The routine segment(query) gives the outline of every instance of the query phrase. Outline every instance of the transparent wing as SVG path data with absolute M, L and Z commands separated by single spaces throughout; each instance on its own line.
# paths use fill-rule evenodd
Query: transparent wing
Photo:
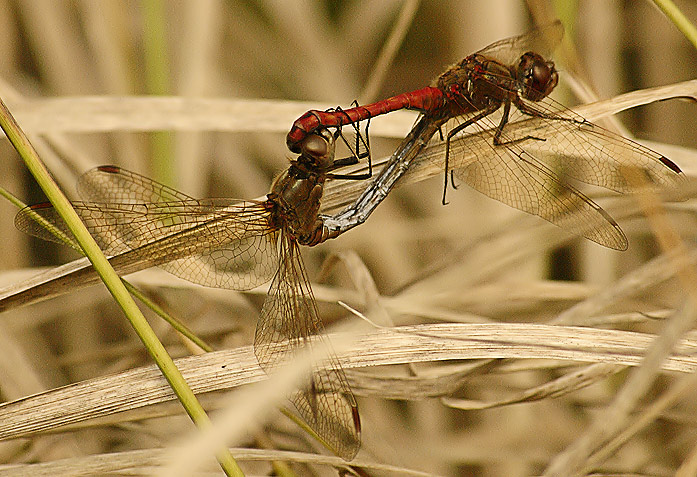
M 327 369 L 314 369 L 310 383 L 303 389 L 290 396 L 299 416 L 339 455 L 348 461 L 354 457 L 360 446 L 360 424 L 356 402 L 343 371 L 331 349 L 323 330 L 314 299 L 299 252 L 297 242 L 282 232 L 279 244 L 279 268 L 272 281 L 268 295 L 262 308 L 261 317 L 257 325 L 254 348 L 260 366 L 267 372 L 271 372 L 278 366 L 292 359 L 294 354 L 308 346 L 321 347 L 329 355 Z
M 552 52 L 559 44 L 563 38 L 564 30 L 562 23 L 558 20 L 550 24 L 541 26 L 521 35 L 497 41 L 478 51 L 476 53 L 495 59 L 504 64 L 509 65 L 516 65 L 521 55 L 531 51 L 539 54 L 546 58 L 550 56 Z
M 276 246 L 278 231 L 269 227 L 269 204 L 265 202 L 230 203 L 227 199 L 191 200 L 186 201 L 142 204 L 114 203 L 106 204 L 77 202 L 73 205 L 79 216 L 104 252 L 111 256 L 128 254 L 128 263 L 142 263 L 144 268 L 158 266 L 186 280 L 207 286 L 234 289 L 249 289 L 268 281 L 276 269 L 277 263 Z M 17 229 L 40 238 L 66 244 L 77 248 L 67 227 L 50 204 L 41 204 L 20 210 L 15 219 Z
M 478 156 L 468 164 L 455 170 L 455 175 L 472 187 L 490 197 L 518 209 L 540 217 L 570 232 L 611 248 L 624 251 L 628 245 L 626 237 L 614 219 L 599 206 L 572 186 L 558 179 L 556 175 L 522 149 L 514 146 L 497 146 L 489 149 L 486 158 Z M 453 152 L 453 157 L 464 157 L 462 153 Z M 461 148 L 463 143 L 458 143 L 456 147 Z
M 526 103 L 526 107 L 537 112 L 538 116 L 523 115 L 519 112 L 512 116 L 512 120 L 521 119 L 519 123 L 507 125 L 504 129 L 506 140 L 515 141 L 528 137 L 538 138 L 522 142 L 521 146 L 560 174 L 585 183 L 601 186 L 622 193 L 631 191 L 622 171 L 629 167 L 639 169 L 650 183 L 658 187 L 674 187 L 685 179 L 677 165 L 661 154 L 633 141 L 590 122 L 572 111 L 549 99 L 536 103 Z
M 684 179 L 678 166 L 659 153 L 596 125 L 549 99 L 539 102 L 519 102 L 523 112 L 512 106 L 508 121 L 500 132 L 498 146 L 493 142 L 505 108 L 480 120 L 452 138 L 449 153 L 449 167 L 455 170 L 455 175 L 477 190 L 506 204 L 541 217 L 571 232 L 612 248 L 623 250 L 627 247 L 626 238 L 614 220 L 600 207 L 567 182 L 569 178 L 624 193 L 631 189 L 623 174 L 625 168 L 632 167 L 642 171 L 645 177 L 656 186 L 667 187 L 674 186 Z M 453 119 L 458 125 L 472 117 L 468 114 Z M 472 109 L 463 95 L 460 100 L 464 109 Z
M 517 103 L 526 113 L 513 108 L 502 135 L 505 142 L 517 143 L 556 173 L 583 182 L 596 185 L 620 192 L 628 192 L 630 188 L 623 175 L 623 169 L 633 167 L 642 171 L 649 182 L 658 186 L 674 186 L 683 179 L 679 168 L 666 157 L 639 144 L 594 124 L 548 97 L 536 103 L 517 97 Z M 509 64 L 515 63 L 520 54 L 531 50 L 546 55 L 545 49 L 553 48 L 563 37 L 563 26 L 558 21 L 520 36 L 499 41 L 478 52 Z M 482 120 L 483 128 L 496 128 L 499 119 Z M 499 88 L 493 81 L 489 86 L 493 88 Z M 521 120 L 517 125 L 510 123 Z
M 501 138 L 504 144 L 494 145 L 495 125 L 488 116 L 472 126 L 480 131 L 472 134 L 470 128 L 460 132 L 452 138 L 449 151 L 449 167 L 457 177 L 481 193 L 515 208 L 540 217 L 570 232 L 614 249 L 623 250 L 628 246 L 626 237 L 615 221 L 599 206 L 523 149 L 531 139 L 515 143 L 503 134 Z M 446 143 L 442 142 L 428 148 L 426 156 L 441 161 L 446 151 Z M 462 119 L 458 117 L 453 122 L 457 123 Z
M 149 178 L 116 166 L 107 165 L 94 168 L 81 175 L 77 185 L 80 196 L 87 201 L 102 203 L 146 203 L 179 201 L 179 202 L 192 200 L 194 198 Z

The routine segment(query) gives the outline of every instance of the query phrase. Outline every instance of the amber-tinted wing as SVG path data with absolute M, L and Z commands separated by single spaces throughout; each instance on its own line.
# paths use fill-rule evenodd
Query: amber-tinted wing
M 624 177 L 627 168 L 635 168 L 641 171 L 645 179 L 651 184 L 659 188 L 667 188 L 674 187 L 683 181 L 684 177 L 678 166 L 665 156 L 642 145 L 588 121 L 573 111 L 548 98 L 538 102 L 527 102 L 525 106 L 537 116 L 524 115 L 516 110 L 511 113 L 511 121 L 518 121 L 514 124 L 508 124 L 504 129 L 505 141 L 518 141 L 523 138 L 532 136 L 539 139 L 522 141 L 519 145 L 563 176 L 623 193 L 630 192 L 631 188 Z
M 518 102 L 524 106 L 524 113 L 512 106 L 509 118 L 501 136 L 503 141 L 516 143 L 522 148 L 557 174 L 583 182 L 607 188 L 619 192 L 628 192 L 630 188 L 621 172 L 624 168 L 633 167 L 642 171 L 649 182 L 658 186 L 674 186 L 682 180 L 679 167 L 661 154 L 594 124 L 548 97 L 536 103 L 519 97 Z M 558 21 L 519 36 L 499 41 L 483 49 L 478 53 L 493 57 L 507 64 L 515 64 L 519 56 L 528 51 L 533 51 L 547 57 L 563 36 L 563 25 Z M 499 116 L 493 115 L 480 121 L 480 129 L 493 129 L 499 124 L 500 112 Z M 478 154 L 489 154 L 491 149 L 483 144 Z M 492 91 L 501 86 L 491 82 L 488 86 Z M 495 97 L 504 97 L 506 92 L 502 92 Z M 501 85 L 509 85 L 508 81 L 502 81 Z M 459 99 L 464 102 L 468 99 L 464 96 Z M 521 140 L 532 137 L 537 140 Z M 461 122 L 468 117 L 460 117 Z M 518 155 L 518 151 L 514 151 L 513 156 Z
M 298 352 L 309 346 L 318 347 L 329 356 L 326 367 L 315 369 L 311 376 L 311 382 L 300 391 L 294 393 L 291 398 L 300 417 L 340 456 L 347 460 L 353 459 L 360 446 L 360 423 L 356 401 L 350 389 L 346 377 L 325 337 L 312 292 L 301 258 L 297 242 L 282 231 L 279 243 L 279 268 L 271 284 L 256 330 L 254 350 L 261 367 L 269 372 L 291 359 Z
M 106 203 L 74 202 L 74 208 L 102 249 L 109 255 L 129 254 L 128 263 L 143 263 L 143 268 L 158 265 L 181 278 L 207 286 L 234 289 L 248 289 L 267 282 L 276 270 L 278 231 L 269 227 L 270 202 L 241 202 L 228 199 L 214 199 L 196 200 L 142 176 L 110 166 L 92 170 L 87 173 L 90 183 L 101 177 L 100 185 L 102 192 L 89 194 L 108 200 L 120 200 Z M 20 230 L 44 239 L 70 244 L 63 237 L 73 238 L 62 220 L 50 205 L 41 204 L 20 210 L 14 222 Z M 167 202 L 143 202 L 150 199 L 174 199 Z
M 626 237 L 614 219 L 598 205 L 575 188 L 559 178 L 533 156 L 517 146 L 503 147 L 499 146 L 489 150 L 486 156 L 480 156 L 465 166 L 455 170 L 455 175 L 472 187 L 490 197 L 518 209 L 538 216 L 572 233 L 617 250 L 624 250 L 629 246 Z
M 541 26 L 521 35 L 504 39 L 497 41 L 478 51 L 476 53 L 492 58 L 506 65 L 513 65 L 517 64 L 520 57 L 527 52 L 535 52 L 541 55 L 545 58 L 549 58 L 552 52 L 559 44 L 563 38 L 564 30 L 562 23 L 558 21 Z
M 107 165 L 94 168 L 84 173 L 78 180 L 77 186 L 80 197 L 87 201 L 102 203 L 141 203 L 174 202 L 188 201 L 195 198 L 137 173 L 123 169 L 117 166 L 111 166 Z
M 673 187 L 684 179 L 677 165 L 661 154 L 594 124 L 546 97 L 542 102 L 524 102 L 525 114 L 512 105 L 508 121 L 500 132 L 499 144 L 495 144 L 495 137 L 504 111 L 504 107 L 454 136 L 451 140 L 449 154 L 449 166 L 459 178 L 477 190 L 508 205 L 541 217 L 571 232 L 611 248 L 622 250 L 627 249 L 627 239 L 613 218 L 570 183 L 569 179 L 596 185 L 620 192 L 631 190 L 622 172 L 631 166 L 641 171 L 648 181 L 658 187 Z M 441 148 L 430 148 L 429 154 L 441 155 L 445 153 L 444 143 Z M 453 123 L 460 124 L 471 116 L 463 115 L 454 119 Z M 466 99 L 463 95 L 459 100 L 466 106 Z

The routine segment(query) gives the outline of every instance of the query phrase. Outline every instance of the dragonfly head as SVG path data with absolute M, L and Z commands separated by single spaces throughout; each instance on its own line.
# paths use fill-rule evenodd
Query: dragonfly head
M 539 101 L 549 95 L 556 86 L 558 82 L 558 74 L 552 61 L 546 61 L 543 57 L 536 53 L 532 52 L 527 52 L 521 56 L 517 70 L 517 76 L 522 86 L 522 96 L 531 101 Z
M 304 138 L 300 144 L 300 156 L 297 161 L 310 165 L 314 168 L 322 169 L 326 169 L 330 168 L 334 161 L 335 143 L 334 136 L 327 129 L 322 128 Z

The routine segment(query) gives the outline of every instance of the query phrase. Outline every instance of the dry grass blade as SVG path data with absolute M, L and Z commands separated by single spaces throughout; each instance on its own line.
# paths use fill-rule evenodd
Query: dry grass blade
M 446 405 L 454 408 L 466 410 L 476 410 L 487 409 L 519 403 L 536 401 L 548 398 L 558 397 L 578 390 L 621 371 L 625 368 L 612 364 L 600 363 L 588 366 L 576 371 L 566 374 L 559 378 L 538 386 L 513 395 L 505 399 L 489 401 L 477 401 L 453 398 L 442 398 L 442 402 Z
M 635 366 L 640 363 L 647 348 L 655 337 L 650 335 L 624 331 L 528 324 L 493 323 L 476 325 L 460 324 L 424 325 L 387 329 L 361 336 L 353 347 L 339 354 L 344 369 L 410 363 L 432 363 L 446 360 L 496 358 L 538 358 Z M 164 380 L 154 367 L 145 367 L 64 387 L 0 406 L 0 439 L 14 438 L 53 430 L 121 412 L 136 410 L 147 406 L 171 401 L 174 397 Z M 196 394 L 228 389 L 258 381 L 264 377 L 250 348 L 246 347 L 179 359 L 175 362 Z M 697 338 L 692 337 L 682 341 L 672 356 L 663 363 L 662 370 L 689 373 L 697 370 Z M 363 394 L 360 379 L 352 378 L 351 386 L 358 395 Z M 339 336 L 331 338 L 334 343 L 343 341 Z M 402 399 L 409 399 L 409 393 L 402 393 Z
M 581 470 L 616 475 L 692 475 L 697 461 L 694 441 L 695 399 L 688 372 L 694 372 L 694 334 L 658 366 L 641 370 L 641 384 L 628 395 L 624 388 L 685 297 L 668 260 L 658 254 L 653 234 L 629 195 L 609 194 L 591 187 L 580 189 L 616 219 L 629 239 L 629 251 L 619 254 L 572 238 L 556 227 L 492 201 L 464 186 L 449 195 L 449 207 L 442 207 L 442 149 L 436 139 L 399 184 L 422 183 L 392 191 L 368 222 L 335 240 L 301 251 L 311 279 L 327 256 L 351 248 L 366 267 L 352 258 L 322 286 L 313 285 L 320 315 L 328 326 L 357 320 L 335 304 L 340 300 L 370 318 L 386 313 L 398 328 L 369 333 L 340 359 L 358 396 L 365 439 L 355 462 L 367 475 L 409 475 L 404 467 L 444 475 L 539 475 L 561 450 L 577 440 L 618 396 L 634 404 L 623 431 L 582 459 Z M 151 176 L 195 197 L 255 198 L 266 194 L 275 173 L 289 167 L 285 136 L 292 122 L 307 110 L 346 106 L 366 92 L 378 100 L 425 86 L 448 65 L 496 40 L 528 30 L 530 15 L 521 2 L 167 2 L 160 21 L 166 24 L 160 58 L 169 62 L 163 97 L 146 96 L 145 79 L 151 72 L 144 58 L 144 4 L 104 0 L 97 2 L 12 2 L 0 19 L 0 91 L 65 190 L 72 193 L 77 175 L 99 164 L 114 164 Z M 0 475 L 45 475 L 146 474 L 163 467 L 164 449 L 191 430 L 163 383 L 138 346 L 96 288 L 3 314 L 0 388 L 7 403 L 0 410 L 4 436 L 31 436 L 4 442 Z M 616 98 L 574 108 L 592 122 L 621 109 L 648 104 L 617 116 L 633 134 L 656 141 L 646 145 L 672 159 L 690 179 L 696 176 L 694 49 L 650 2 L 634 2 L 630 11 L 617 2 L 602 2 L 592 9 L 564 9 L 565 45 L 552 54 L 561 78 L 555 96 L 562 104 L 579 104 L 564 95 L 571 78 L 598 88 L 594 97 Z M 242 384 L 264 379 L 248 346 L 266 289 L 243 294 L 197 287 L 153 268 L 134 276 L 160 302 L 224 352 L 186 361 L 188 376 L 212 409 Z M 64 256 L 32 243 L 11 228 L 14 208 L 0 210 L 3 224 L 2 284 L 17 282 L 18 269 L 65 262 Z M 299 475 L 336 475 L 340 459 L 279 452 L 236 450 L 249 476 L 273 473 L 267 458 L 287 461 Z M 311 451 L 313 443 L 275 409 L 268 412 L 279 417 L 245 436 L 244 447 Z M 377 118 L 370 125 L 371 149 L 375 158 L 390 155 L 413 126 L 416 113 L 402 111 Z M 686 243 L 695 244 L 697 225 L 694 200 L 675 202 L 663 204 Z M 331 213 L 354 199 L 366 182 L 333 180 L 326 184 L 324 210 Z M 31 186 L 6 150 L 2 186 L 24 197 L 31 197 Z M 154 166 L 151 131 L 170 136 L 172 151 Z M 156 331 L 176 356 L 190 353 L 165 325 Z M 468 405 L 467 412 L 443 405 L 444 398 Z M 697 195 L 694 180 L 679 190 L 689 198 Z M 629 367 L 626 371 L 602 380 L 603 372 Z M 397 468 L 370 466 L 372 460 L 394 464 Z
M 71 477 L 118 474 L 123 473 L 130 475 L 151 475 L 153 470 L 163 467 L 167 462 L 167 451 L 159 448 L 120 452 L 60 460 L 41 464 L 0 465 L 0 477 L 21 477 L 29 475 L 37 477 Z M 276 460 L 287 462 L 320 464 L 325 466 L 344 467 L 346 462 L 337 457 L 323 456 L 315 454 L 272 450 L 262 450 L 242 448 L 231 448 L 232 453 L 236 459 L 243 462 L 256 461 L 270 462 Z M 363 459 L 356 459 L 352 464 L 357 467 L 367 470 L 385 473 L 381 475 L 394 475 L 420 477 L 438 477 L 436 474 L 373 462 Z M 213 472 L 216 467 L 210 466 L 205 470 Z
M 177 124 L 196 125 L 196 117 L 203 121 L 202 129 L 231 130 L 240 131 L 244 124 L 269 124 L 272 130 L 277 130 L 288 122 L 273 123 L 279 117 L 293 117 L 308 105 L 293 105 L 282 102 L 274 102 L 271 108 L 262 107 L 257 102 L 176 98 L 88 98 L 81 102 L 71 99 L 71 108 L 66 108 L 61 100 L 47 101 L 39 111 L 27 112 L 32 108 L 26 107 L 24 113 L 28 115 L 24 120 L 36 132 L 41 132 L 41 121 L 47 126 L 57 123 L 44 120 L 49 117 L 54 122 L 60 112 L 69 111 L 71 119 L 56 122 L 66 125 L 70 131 L 81 131 L 80 127 L 86 127 L 91 131 L 120 129 L 113 121 L 120 117 L 127 124 L 136 124 L 146 130 L 168 128 L 177 130 Z M 595 120 L 629 108 L 671 98 L 697 98 L 697 80 L 647 90 L 637 91 L 606 100 L 576 108 L 578 113 L 590 120 Z M 415 159 L 407 174 L 398 183 L 403 186 L 442 173 L 443 147 L 437 144 L 430 147 Z M 324 209 L 331 210 L 348 204 L 357 197 L 364 186 L 360 181 L 337 181 L 327 185 L 323 203 Z M 45 279 L 54 280 L 62 274 L 58 270 L 48 273 Z M 254 112 L 263 111 L 263 117 L 243 117 L 250 111 Z M 479 135 L 475 134 L 471 139 L 473 145 L 471 150 L 476 152 Z M 142 111 L 149 111 L 153 122 L 143 115 Z M 84 113 L 84 122 L 74 120 Z M 104 121 L 99 118 L 103 113 L 108 117 Z M 16 290 L 7 290 L 6 296 L 12 294 Z M 515 131 L 516 122 L 508 126 Z M 140 119 L 136 122 L 132 121 L 135 114 Z M 268 114 L 268 109 L 277 114 Z M 58 283 L 57 288 L 64 288 Z
M 675 276 L 676 271 L 670 257 L 666 255 L 662 255 L 653 259 L 629 273 L 613 285 L 589 298 L 569 308 L 558 315 L 554 320 L 554 324 L 575 325 L 584 325 L 587 320 L 613 304 L 627 297 L 640 295 L 644 291 L 656 286 Z M 697 261 L 697 251 L 692 250 L 689 255 L 689 264 L 694 265 Z
M 176 120 L 184 121 L 189 114 L 209 120 L 217 115 L 213 106 L 216 100 L 192 100 L 180 98 L 147 98 L 148 106 L 141 104 L 121 104 L 120 107 L 132 114 L 139 114 L 141 119 L 138 123 L 146 129 L 152 128 L 173 127 Z M 684 97 L 697 98 L 697 80 L 662 87 L 629 93 L 612 99 L 583 106 L 576 109 L 578 113 L 590 120 L 595 120 L 629 108 L 669 98 Z M 428 148 L 416 158 L 406 175 L 400 180 L 399 185 L 404 185 L 423 180 L 442 173 L 443 147 L 437 144 Z M 329 210 L 348 204 L 357 197 L 364 186 L 360 181 L 337 181 L 327 185 L 322 208 Z M 91 120 L 84 123 L 99 128 L 100 120 L 94 117 L 97 111 L 109 110 L 105 106 L 116 107 L 118 102 L 110 99 L 96 98 L 85 102 L 89 107 Z M 173 122 L 166 125 L 160 123 L 150 123 L 142 114 L 143 109 L 150 111 L 159 121 L 164 117 Z M 217 113 L 222 117 L 239 119 L 240 111 L 236 114 L 227 107 L 227 102 L 223 101 L 224 108 Z M 62 272 L 56 270 L 44 276 L 45 280 L 55 280 L 62 276 Z M 476 152 L 479 135 L 475 133 L 471 139 L 473 145 L 471 150 Z M 43 110 L 35 118 L 52 117 L 53 112 Z M 3 296 L 8 296 L 17 293 L 16 289 L 4 290 Z M 56 293 L 49 290 L 42 297 L 49 297 Z M 65 289 L 64 285 L 57 283 L 57 289 Z M 510 129 L 515 131 L 516 123 L 511 123 Z M 226 123 L 218 121 L 219 126 L 224 128 Z M 206 123 L 207 128 L 211 128 L 213 123 Z M 255 122 L 264 120 L 258 118 L 252 118 Z M 106 106 L 105 101 L 115 101 Z M 252 110 L 264 111 L 264 107 Z M 26 285 L 17 289 L 26 289 Z M 242 106 L 241 110 L 249 109 Z M 266 116 L 268 121 L 272 116 Z M 177 113 L 179 107 L 183 108 Z M 93 283 L 85 281 L 84 284 Z

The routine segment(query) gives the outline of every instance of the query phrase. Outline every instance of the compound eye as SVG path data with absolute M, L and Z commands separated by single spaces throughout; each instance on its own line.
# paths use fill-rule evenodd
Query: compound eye
M 314 157 L 322 157 L 327 155 L 329 151 L 329 146 L 328 141 L 324 138 L 320 136 L 315 134 L 311 134 L 306 138 L 302 144 L 301 148 L 304 155 L 308 155 Z
M 307 136 L 301 145 L 301 156 L 308 160 L 316 166 L 325 168 L 331 166 L 334 159 L 334 139 L 331 133 L 327 129 L 323 129 Z
M 524 54 L 521 58 L 518 69 L 519 79 L 524 83 L 523 93 L 524 97 L 532 101 L 538 101 L 549 95 L 556 86 L 558 82 L 558 75 L 553 62 L 544 60 L 539 54 L 529 52 Z

